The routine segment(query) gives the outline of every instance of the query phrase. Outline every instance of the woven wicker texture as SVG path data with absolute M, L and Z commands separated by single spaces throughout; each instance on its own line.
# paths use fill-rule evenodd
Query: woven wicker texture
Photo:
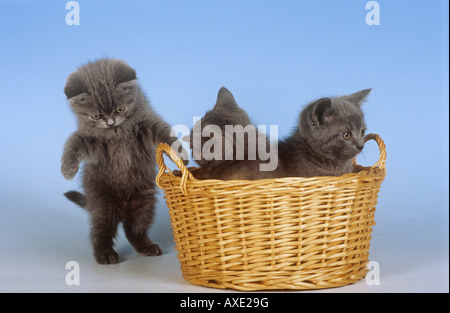
M 168 145 L 160 144 L 156 152 L 159 171 L 156 181 L 159 187 L 164 191 L 183 277 L 193 284 L 219 288 L 230 288 L 247 291 L 286 289 L 311 289 L 336 287 L 354 283 L 365 276 L 378 192 L 386 174 L 385 163 L 386 159 L 385 144 L 378 135 L 371 134 L 366 137 L 376 141 L 380 150 L 380 160 L 371 167 L 354 166 L 358 172 L 337 177 L 287 178 L 257 180 L 253 181 L 241 180 L 222 181 L 218 180 L 197 180 L 191 172 L 200 169 L 188 169 Z M 168 154 L 180 170 L 177 176 L 164 163 L 163 152 Z

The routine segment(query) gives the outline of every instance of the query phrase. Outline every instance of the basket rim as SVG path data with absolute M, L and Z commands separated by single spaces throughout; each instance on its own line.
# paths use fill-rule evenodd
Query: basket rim
M 180 178 L 180 177 L 175 175 L 165 163 L 163 155 L 165 152 L 179 169 L 181 173 L 180 188 L 182 193 L 186 196 L 188 196 L 187 184 L 207 184 L 226 185 L 235 184 L 239 185 L 251 183 L 253 185 L 267 185 L 267 183 L 285 182 L 295 182 L 312 183 L 318 180 L 334 180 L 338 181 L 352 179 L 362 174 L 373 174 L 381 172 L 385 176 L 386 169 L 385 165 L 386 161 L 386 150 L 385 143 L 378 134 L 368 134 L 365 138 L 365 142 L 372 140 L 376 141 L 380 151 L 379 160 L 371 166 L 362 166 L 357 164 L 356 157 L 353 160 L 353 165 L 359 167 L 361 171 L 354 173 L 350 173 L 339 176 L 325 176 L 303 177 L 291 177 L 269 178 L 254 180 L 231 180 L 207 179 L 196 179 L 192 173 L 191 170 L 199 167 L 186 167 L 183 161 L 171 147 L 165 143 L 160 143 L 156 150 L 156 159 L 159 169 L 156 179 L 156 183 L 158 187 L 164 190 L 162 183 L 163 177 L 168 179 L 168 176 L 173 179 Z

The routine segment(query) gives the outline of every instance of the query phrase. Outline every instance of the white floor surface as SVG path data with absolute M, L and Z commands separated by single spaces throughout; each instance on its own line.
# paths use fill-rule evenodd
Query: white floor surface
M 161 197 L 159 202 L 157 219 L 150 233 L 153 240 L 161 245 L 164 251 L 163 256 L 147 257 L 137 255 L 127 241 L 121 229 L 117 239 L 116 249 L 121 258 L 120 263 L 115 265 L 99 265 L 94 261 L 88 235 L 89 228 L 87 214 L 61 197 L 57 202 L 49 206 L 38 200 L 33 204 L 25 198 L 2 203 L 7 207 L 1 208 L 0 223 L 1 252 L 0 257 L 0 292 L 61 292 L 66 293 L 89 292 L 162 292 L 166 293 L 233 292 L 233 290 L 222 290 L 193 285 L 183 279 L 175 250 L 167 209 Z M 433 234 L 428 226 L 421 221 L 412 219 L 386 220 L 376 218 L 370 252 L 370 260 L 378 262 L 380 271 L 379 285 L 368 285 L 364 279 L 355 284 L 338 288 L 310 291 L 339 293 L 343 292 L 368 293 L 391 292 L 449 292 L 448 238 Z M 67 285 L 66 276 L 71 277 L 70 270 L 65 268 L 68 261 L 76 261 L 80 266 L 79 285 Z M 448 233 L 448 230 L 437 230 L 437 234 Z

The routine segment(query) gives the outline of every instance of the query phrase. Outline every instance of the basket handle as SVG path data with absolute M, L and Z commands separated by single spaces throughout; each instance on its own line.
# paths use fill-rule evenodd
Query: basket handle
M 159 188 L 163 189 L 161 185 L 161 176 L 167 171 L 172 172 L 165 164 L 163 156 L 163 153 L 166 153 L 169 157 L 176 165 L 180 170 L 182 174 L 180 185 L 180 189 L 185 196 L 189 196 L 186 188 L 186 184 L 187 180 L 191 180 L 195 178 L 190 171 L 186 167 L 183 161 L 177 154 L 168 144 L 164 143 L 160 143 L 156 150 L 156 161 L 158 165 L 159 169 L 156 179 L 156 183 Z
M 376 169 L 376 168 L 383 169 L 385 168 L 386 158 L 386 147 L 384 142 L 378 134 L 369 134 L 365 136 L 365 142 L 369 141 L 370 140 L 374 140 L 376 141 L 380 151 L 380 156 L 378 161 L 372 166 L 371 167 L 370 171 L 372 171 Z M 354 164 L 356 164 L 356 157 L 354 160 Z

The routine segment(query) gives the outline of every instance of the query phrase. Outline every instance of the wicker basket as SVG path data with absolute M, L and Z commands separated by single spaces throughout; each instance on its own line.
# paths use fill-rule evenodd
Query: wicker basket
M 357 282 L 365 276 L 376 203 L 380 186 L 386 175 L 385 163 L 386 156 L 384 143 L 378 135 L 371 134 L 366 137 L 376 141 L 380 150 L 380 159 L 371 167 L 363 167 L 353 163 L 358 172 L 337 177 L 284 178 L 249 181 L 245 180 L 197 180 L 171 148 L 165 144 L 160 144 L 156 152 L 159 169 L 156 182 L 164 192 L 167 205 L 169 209 L 173 232 L 183 277 L 193 284 L 219 288 L 229 288 L 247 291 L 287 289 L 311 289 L 337 287 Z M 165 151 L 181 171 L 177 176 L 164 163 L 163 152 Z

